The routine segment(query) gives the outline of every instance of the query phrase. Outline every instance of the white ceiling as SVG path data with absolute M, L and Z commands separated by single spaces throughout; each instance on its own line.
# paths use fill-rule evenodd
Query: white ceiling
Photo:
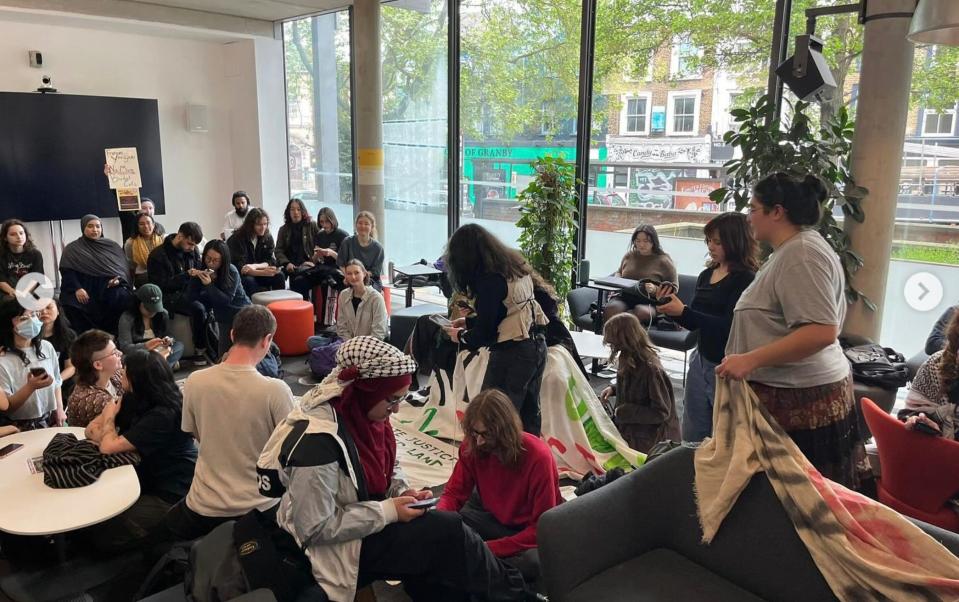
M 185 9 L 267 21 L 279 21 L 301 16 L 338 9 L 351 4 L 351 0 L 122 0 L 134 4 L 144 4 Z

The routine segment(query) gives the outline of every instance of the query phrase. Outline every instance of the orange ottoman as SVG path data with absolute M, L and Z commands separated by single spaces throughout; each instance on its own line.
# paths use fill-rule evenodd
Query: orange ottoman
M 309 351 L 305 340 L 314 334 L 314 308 L 311 302 L 300 300 L 275 301 L 267 306 L 276 319 L 277 327 L 273 340 L 279 347 L 282 355 L 303 355 Z

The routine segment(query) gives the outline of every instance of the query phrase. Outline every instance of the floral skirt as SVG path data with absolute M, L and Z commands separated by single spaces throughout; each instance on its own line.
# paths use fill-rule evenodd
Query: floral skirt
M 789 435 L 806 457 L 826 478 L 852 489 L 859 489 L 863 481 L 871 478 L 855 407 L 855 397 L 851 375 L 844 379 L 830 384 L 805 388 L 778 388 L 755 382 L 749 383 L 770 414 Z

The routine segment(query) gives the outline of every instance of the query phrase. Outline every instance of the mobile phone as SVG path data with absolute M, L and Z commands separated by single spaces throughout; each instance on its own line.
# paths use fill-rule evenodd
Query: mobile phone
M 452 322 L 445 317 L 439 314 L 431 315 L 429 319 L 434 323 L 443 328 L 447 328 L 452 327 Z
M 16 443 L 12 443 L 7 445 L 0 449 L 0 458 L 3 458 L 9 455 L 22 448 L 24 444 Z
M 213 274 L 215 271 L 212 269 L 207 269 L 203 271 L 208 274 Z
M 47 373 L 44 367 L 31 367 L 29 370 L 32 375 L 36 377 L 45 377 Z
M 422 509 L 426 510 L 436 506 L 440 498 L 435 497 L 422 500 L 410 504 L 406 506 L 411 509 Z

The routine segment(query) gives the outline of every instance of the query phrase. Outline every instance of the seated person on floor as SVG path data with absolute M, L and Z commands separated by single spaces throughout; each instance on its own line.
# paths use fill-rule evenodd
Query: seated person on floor
M 243 288 L 239 271 L 231 262 L 231 255 L 225 242 L 218 240 L 211 240 L 204 247 L 202 257 L 204 269 L 195 271 L 190 281 L 188 292 L 190 299 L 201 302 L 205 307 L 211 307 L 218 327 L 218 347 L 217 354 L 221 361 L 232 345 L 230 333 L 235 316 L 244 307 L 251 305 L 251 301 Z
M 266 307 L 251 304 L 238 312 L 232 327 L 233 346 L 225 360 L 219 364 L 193 373 L 187 378 L 183 391 L 182 430 L 193 435 L 201 447 L 194 477 L 186 498 L 171 509 L 166 520 L 167 527 L 176 539 L 188 540 L 203 536 L 222 523 L 242 516 L 254 508 L 266 512 L 276 507 L 276 500 L 261 496 L 257 488 L 256 460 L 270 435 L 293 408 L 293 396 L 289 386 L 281 380 L 262 376 L 255 367 L 269 352 L 276 325 L 275 318 Z
M 672 283 L 678 290 L 678 280 L 677 271 L 671 258 L 661 247 L 658 234 L 653 226 L 644 224 L 637 227 L 632 234 L 627 252 L 622 258 L 620 267 L 613 275 L 634 280 L 650 279 L 662 283 Z M 626 289 L 621 292 L 613 294 L 604 309 L 604 316 L 607 320 L 616 314 L 628 311 L 639 317 L 643 324 L 651 324 L 656 316 L 656 309 L 643 296 Z
M 609 385 L 601 392 L 601 399 L 607 402 L 612 395 L 617 399 L 613 411 L 614 421 L 621 434 L 632 449 L 645 453 L 657 442 L 669 439 L 679 441 L 681 436 L 672 385 L 645 330 L 637 317 L 629 312 L 612 316 L 604 326 L 604 341 L 611 349 L 610 365 L 617 364 L 617 382 L 615 387 Z
M 77 383 L 68 401 L 67 414 L 69 425 L 76 427 L 85 427 L 100 414 L 105 404 L 113 402 L 125 392 L 122 383 L 122 353 L 117 347 L 111 334 L 100 330 L 90 330 L 81 334 L 71 347 L 71 360 L 76 369 Z
M 240 272 L 242 284 L 247 294 L 252 297 L 256 292 L 285 289 L 286 283 L 284 275 L 280 272 L 275 255 L 275 242 L 269 230 L 270 218 L 264 209 L 252 208 L 247 214 L 242 226 L 227 239 L 227 243 L 233 263 Z
M 922 364 L 913 380 L 905 401 L 906 409 L 900 411 L 898 417 L 906 422 L 907 428 L 917 429 L 917 423 L 923 423 L 919 428 L 927 432 L 932 431 L 941 436 L 959 440 L 959 432 L 956 427 L 959 422 L 959 376 L 957 372 L 957 354 L 959 354 L 959 313 L 954 313 L 944 332 L 945 348 L 934 353 Z
M 66 421 L 61 394 L 61 378 L 56 352 L 49 341 L 44 340 L 42 333 L 42 324 L 33 311 L 25 309 L 14 299 L 5 299 L 0 302 L 0 345 L 5 351 L 0 357 L 0 424 L 15 427 L 19 430 L 29 430 L 54 426 L 63 426 Z
M 370 275 L 360 260 L 352 259 L 344 266 L 344 280 L 348 287 L 339 293 L 336 332 L 341 339 L 346 340 L 359 336 L 370 336 L 385 340 L 388 334 L 388 319 L 383 295 L 370 285 Z
M 60 263 L 61 283 L 59 298 L 73 326 L 79 333 L 94 328 L 115 332 L 119 315 L 134 305 L 128 265 L 123 249 L 114 241 L 104 237 L 100 218 L 89 213 L 81 219 L 82 235 L 64 248 Z
M 124 313 L 121 317 L 118 327 L 117 345 L 125 355 L 136 349 L 145 349 L 149 351 L 156 351 L 165 357 L 171 367 L 175 366 L 182 356 L 184 348 L 183 343 L 172 338 L 170 330 L 169 316 L 164 308 L 162 292 L 155 284 L 145 284 L 136 289 L 137 307 Z
M 306 551 L 317 585 L 332 601 L 353 600 L 357 587 L 379 579 L 401 579 L 408 594 L 415 600 L 467 600 L 471 594 L 498 600 L 525 600 L 525 585 L 519 572 L 496 559 L 480 539 L 454 512 L 426 512 L 408 507 L 419 499 L 430 498 L 431 492 L 411 490 L 398 468 L 396 443 L 389 418 L 407 393 L 416 366 L 412 359 L 384 341 L 366 336 L 350 339 L 338 350 L 336 370 L 308 393 L 272 435 L 257 463 L 262 492 L 282 498 L 276 514 L 277 523 Z
M 205 365 L 207 348 L 206 325 L 206 315 L 207 309 L 202 302 L 188 296 L 188 284 L 195 273 L 203 268 L 199 252 L 197 248 L 203 236 L 200 226 L 194 222 L 184 222 L 175 234 L 168 235 L 162 244 L 151 252 L 148 261 L 148 276 L 150 283 L 157 285 L 162 290 L 165 307 L 172 320 L 175 314 L 185 315 L 189 318 L 195 354 L 194 365 Z
M 444 490 L 436 509 L 458 512 L 466 523 L 484 539 L 493 553 L 523 571 L 525 576 L 530 577 L 529 570 L 535 567 L 527 552 L 536 548 L 537 525 L 540 515 L 561 502 L 557 467 L 551 451 L 543 440 L 523 431 L 521 421 L 509 398 L 496 389 L 488 389 L 472 399 L 463 418 L 463 429 L 466 435 L 451 477 Z
M 86 438 L 98 444 L 101 453 L 110 454 L 137 451 L 142 459 L 136 468 L 142 494 L 133 506 L 109 521 L 90 529 L 92 542 L 98 549 L 108 551 L 121 549 L 155 534 L 159 536 L 159 528 L 168 510 L 186 496 L 192 481 L 197 455 L 196 447 L 192 437 L 180 429 L 182 417 L 182 396 L 169 365 L 160 354 L 139 347 L 124 356 L 123 388 L 127 392 L 114 403 L 106 404 L 98 417 L 86 427 Z

